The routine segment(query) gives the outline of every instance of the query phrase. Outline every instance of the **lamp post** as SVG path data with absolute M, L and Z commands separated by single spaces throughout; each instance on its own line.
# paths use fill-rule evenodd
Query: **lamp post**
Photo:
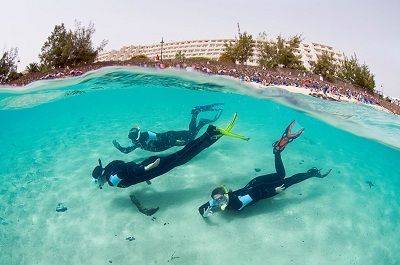
M 160 58 L 162 64 L 163 61 L 163 43 L 164 45 L 163 36 L 162 39 L 160 43 L 161 45 Z

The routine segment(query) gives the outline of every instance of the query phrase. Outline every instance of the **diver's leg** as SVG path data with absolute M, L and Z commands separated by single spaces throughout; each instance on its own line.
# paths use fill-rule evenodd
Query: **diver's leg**
M 275 152 L 275 163 L 276 173 L 273 173 L 259 176 L 251 180 L 245 187 L 253 189 L 253 194 L 256 198 L 260 199 L 267 198 L 272 196 L 272 194 L 276 194 L 275 191 L 275 187 L 279 187 L 284 183 L 285 175 L 285 169 L 282 161 L 280 152 Z
M 253 188 L 262 185 L 272 185 L 283 182 L 279 174 L 277 173 L 270 173 L 272 174 L 267 174 L 263 175 L 253 178 L 250 182 L 246 184 L 245 188 Z
M 191 120 L 189 124 L 189 132 L 193 132 L 194 133 L 196 131 L 197 127 L 197 119 L 199 112 L 192 112 L 192 115 Z
M 213 144 L 222 136 L 215 126 L 210 125 L 207 130 L 203 135 L 198 138 L 194 140 L 189 142 L 184 148 L 172 154 L 168 155 L 164 157 L 160 157 L 160 162 L 158 166 L 148 171 L 147 174 L 151 175 L 150 179 L 156 177 L 165 173 L 178 166 L 185 164 L 197 155 L 202 151 L 207 148 Z
M 177 165 L 183 165 L 194 157 L 202 151 L 207 148 L 213 144 L 222 136 L 217 130 L 215 126 L 210 125 L 207 130 L 203 135 L 198 138 L 194 140 L 189 142 L 184 148 L 164 158 Z
M 262 185 L 272 185 L 278 183 L 282 183 L 282 181 L 285 177 L 285 170 L 281 157 L 280 152 L 276 152 L 278 153 L 275 153 L 275 163 L 276 173 L 273 173 L 259 176 L 251 180 L 246 186 L 247 187 Z
M 205 149 L 209 147 L 217 141 L 224 135 L 225 135 L 246 140 L 250 139 L 241 135 L 233 133 L 232 129 L 237 118 L 236 112 L 232 120 L 229 124 L 226 129 L 218 128 L 212 125 L 209 125 L 205 133 L 201 136 L 194 140 L 189 142 L 185 147 L 178 151 L 165 157 L 161 157 L 158 165 L 150 170 L 146 172 L 146 180 L 152 179 L 165 173 L 178 166 L 185 164 Z
M 282 161 L 281 154 L 280 152 L 277 152 L 273 155 L 275 155 L 275 164 L 276 172 L 280 179 L 284 179 L 286 175 L 284 166 Z
M 174 131 L 169 131 L 161 134 L 161 139 L 162 137 L 165 141 L 165 142 L 168 147 L 177 146 L 183 146 L 195 138 L 198 132 L 197 127 L 197 119 L 199 112 L 192 112 L 192 115 L 188 130 Z
M 191 139 L 192 141 L 191 132 L 187 130 L 183 130 L 181 131 L 170 131 L 160 134 L 160 141 L 162 141 L 163 142 L 165 146 L 165 150 L 174 146 L 183 146 L 187 144 Z
M 285 188 L 287 188 L 293 185 L 303 181 L 309 178 L 313 177 L 320 178 L 324 178 L 328 175 L 329 175 L 332 169 L 330 169 L 325 173 L 321 173 L 321 170 L 318 169 L 314 167 L 314 168 L 309 169 L 307 172 L 303 173 L 299 173 L 292 176 L 283 180 Z
M 222 109 L 220 110 L 218 110 L 214 117 L 215 118 L 210 119 L 206 119 L 204 118 L 200 119 L 198 124 L 196 128 L 196 136 L 197 134 L 205 125 L 210 124 L 218 120 L 222 113 Z
M 287 188 L 293 185 L 303 181 L 309 178 L 314 177 L 314 175 L 308 172 L 304 173 L 298 173 L 288 178 L 286 178 L 282 181 L 284 181 L 284 187 Z

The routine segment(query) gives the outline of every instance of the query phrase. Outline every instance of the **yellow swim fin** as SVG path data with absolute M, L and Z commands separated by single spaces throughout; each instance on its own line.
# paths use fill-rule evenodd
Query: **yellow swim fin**
M 225 130 L 227 131 L 231 131 L 235 124 L 237 120 L 238 115 L 236 114 L 238 113 L 234 113 L 234 115 L 232 119 L 226 127 Z
M 230 132 L 228 132 L 222 129 L 219 130 L 223 135 L 228 136 L 234 138 L 235 138 L 247 141 L 251 139 L 250 138 L 236 133 Z
M 219 132 L 223 135 L 247 141 L 251 138 L 249 138 L 244 136 L 236 133 L 232 132 L 232 130 L 237 120 L 237 113 L 235 113 L 232 119 L 225 129 L 219 128 L 217 128 L 218 132 Z

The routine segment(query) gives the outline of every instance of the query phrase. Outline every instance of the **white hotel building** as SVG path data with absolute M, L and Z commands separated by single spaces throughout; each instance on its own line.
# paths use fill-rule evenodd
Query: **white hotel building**
M 179 51 L 183 53 L 186 58 L 200 57 L 204 57 L 212 59 L 218 59 L 223 52 L 225 47 L 224 44 L 228 42 L 235 42 L 235 39 L 208 39 L 206 40 L 192 40 L 169 42 L 165 42 L 163 45 L 163 59 L 174 59 L 177 52 Z M 146 45 L 137 45 L 125 46 L 118 50 L 100 53 L 96 61 L 122 61 L 131 59 L 134 56 L 141 55 L 145 55 L 153 60 L 161 55 L 161 43 L 156 44 Z M 301 42 L 296 54 L 301 56 L 301 60 L 306 68 L 310 68 L 310 62 L 317 60 L 317 56 L 321 55 L 324 51 L 332 54 L 338 62 L 343 60 L 344 56 L 342 52 L 336 50 L 330 46 L 322 44 Z M 253 65 L 257 65 L 259 54 L 257 47 L 261 40 L 257 40 L 255 45 L 253 58 L 249 59 L 248 64 Z

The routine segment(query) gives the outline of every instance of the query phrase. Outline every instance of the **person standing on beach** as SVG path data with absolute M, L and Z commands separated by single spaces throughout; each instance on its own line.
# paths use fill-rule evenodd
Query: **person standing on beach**
M 183 146 L 194 140 L 200 130 L 206 125 L 216 121 L 221 116 L 223 108 L 223 103 L 216 103 L 208 105 L 194 107 L 191 112 L 192 117 L 189 126 L 189 130 L 173 131 L 169 131 L 161 133 L 157 133 L 150 131 L 143 131 L 137 126 L 133 127 L 129 132 L 128 137 L 132 142 L 132 145 L 127 147 L 122 147 L 115 139 L 113 142 L 114 147 L 123 153 L 127 154 L 138 148 L 153 152 L 161 152 L 175 146 Z M 213 119 L 200 119 L 197 124 L 197 116 L 204 111 L 213 111 L 217 112 Z
M 281 153 L 289 143 L 301 135 L 304 129 L 302 129 L 295 133 L 290 132 L 295 122 L 293 121 L 286 129 L 280 140 L 274 143 L 273 147 L 273 151 L 275 158 L 275 163 L 276 173 L 259 176 L 251 180 L 247 185 L 240 189 L 233 191 L 228 189 L 224 186 L 217 187 L 212 191 L 211 196 L 212 199 L 199 207 L 198 212 L 204 217 L 208 217 L 217 212 L 227 210 L 239 211 L 249 205 L 252 205 L 261 200 L 275 196 L 291 186 L 312 177 L 324 178 L 332 171 L 330 170 L 323 175 L 317 168 L 313 168 L 304 173 L 299 173 L 287 178 L 281 157 Z

